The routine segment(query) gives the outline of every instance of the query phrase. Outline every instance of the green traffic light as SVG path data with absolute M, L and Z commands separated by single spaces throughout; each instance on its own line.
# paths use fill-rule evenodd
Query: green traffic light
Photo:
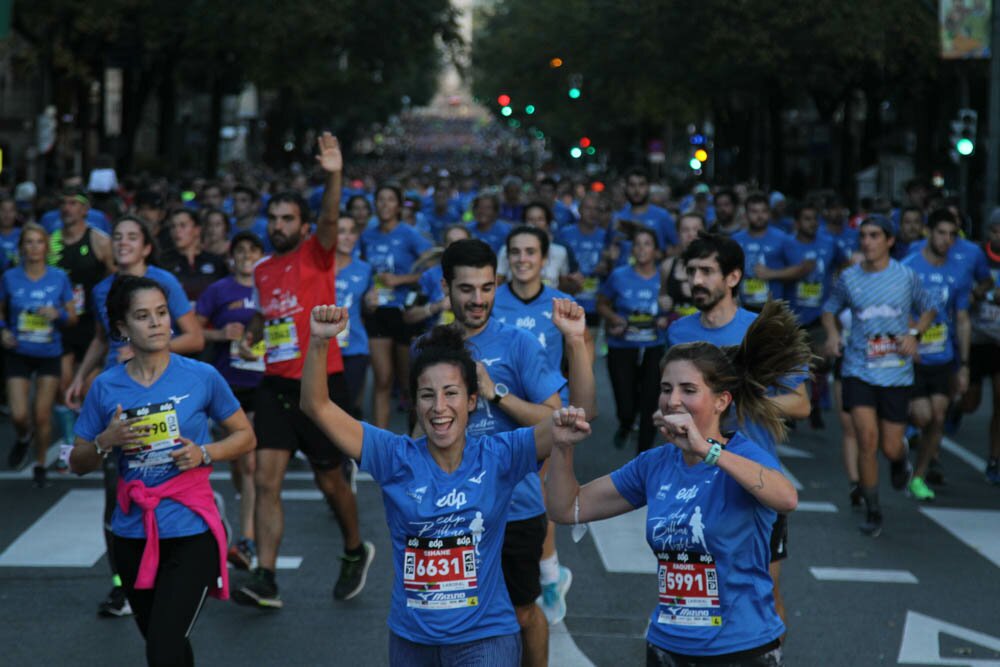
M 501 114 L 506 117 L 508 117 L 512 115 L 513 111 L 511 107 L 509 106 L 505 106 L 501 108 Z
M 586 151 L 587 155 L 593 155 L 596 153 L 596 149 L 594 146 L 590 146 L 586 148 Z
M 525 114 L 530 115 L 534 114 L 535 110 L 536 110 L 534 105 L 533 105 L 528 104 L 525 108 Z
M 572 158 L 577 159 L 582 156 L 583 152 L 579 147 L 574 147 L 570 149 L 570 154 Z
M 572 99 L 577 99 L 581 97 L 581 90 L 576 87 L 571 87 L 568 92 L 568 96 Z
M 963 156 L 970 156 L 974 151 L 974 144 L 972 140 L 968 138 L 961 138 L 956 143 L 955 148 L 958 153 Z

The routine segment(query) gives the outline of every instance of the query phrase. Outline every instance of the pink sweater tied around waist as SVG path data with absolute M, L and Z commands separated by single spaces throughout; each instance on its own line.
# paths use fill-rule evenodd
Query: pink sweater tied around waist
M 161 500 L 168 498 L 185 506 L 206 522 L 218 545 L 220 574 L 216 586 L 210 593 L 213 597 L 224 600 L 229 598 L 227 558 L 227 539 L 209 481 L 210 467 L 204 466 L 186 471 L 159 485 L 148 487 L 140 479 L 118 483 L 117 498 L 119 507 L 127 514 L 133 502 L 142 510 L 146 541 L 135 586 L 136 589 L 150 589 L 154 588 L 159 562 L 159 542 L 158 527 L 155 510 Z

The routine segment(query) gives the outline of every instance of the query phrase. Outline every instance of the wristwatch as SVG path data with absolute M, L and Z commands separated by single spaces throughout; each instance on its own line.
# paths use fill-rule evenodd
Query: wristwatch
M 494 396 L 490 401 L 495 404 L 499 404 L 504 397 L 508 395 L 509 391 L 508 387 L 502 383 L 496 383 L 494 389 Z
M 199 447 L 202 453 L 203 457 L 202 465 L 212 465 L 212 458 L 209 454 L 205 445 L 200 445 Z
M 911 336 L 918 338 L 920 337 L 920 333 L 918 329 L 916 328 L 910 328 L 907 333 Z

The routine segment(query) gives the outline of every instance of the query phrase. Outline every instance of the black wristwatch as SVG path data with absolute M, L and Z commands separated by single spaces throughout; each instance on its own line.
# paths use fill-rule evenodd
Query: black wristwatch
M 499 404 L 504 397 L 508 395 L 509 391 L 508 387 L 502 383 L 496 383 L 494 389 L 494 395 L 492 399 L 491 398 L 491 403 L 495 404 Z

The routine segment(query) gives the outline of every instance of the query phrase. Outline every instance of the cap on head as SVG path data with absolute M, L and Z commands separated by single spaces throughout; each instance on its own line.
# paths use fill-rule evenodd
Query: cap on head
M 887 238 L 893 238 L 895 235 L 895 231 L 892 222 L 884 216 L 875 214 L 869 216 L 862 221 L 859 226 L 873 225 L 883 230 Z

